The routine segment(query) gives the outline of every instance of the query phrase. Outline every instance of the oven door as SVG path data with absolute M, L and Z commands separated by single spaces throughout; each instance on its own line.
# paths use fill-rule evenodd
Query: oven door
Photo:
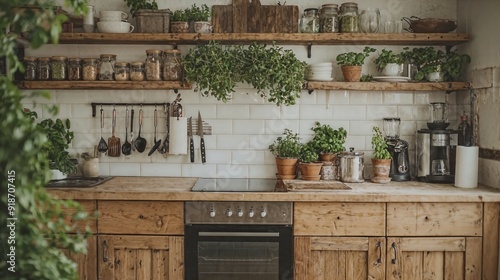
M 293 245 L 292 226 L 278 225 L 196 225 L 185 225 L 185 280 L 276 280 L 293 279 Z

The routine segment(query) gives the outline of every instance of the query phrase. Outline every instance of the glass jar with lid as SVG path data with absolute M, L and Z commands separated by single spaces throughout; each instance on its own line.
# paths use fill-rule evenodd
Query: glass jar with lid
M 135 81 L 142 81 L 145 79 L 145 75 L 144 64 L 143 62 L 132 62 L 130 65 L 130 80 Z
M 125 81 L 129 80 L 129 75 L 130 77 L 129 70 L 129 63 L 123 62 L 116 62 L 115 65 L 115 80 L 120 81 Z
M 353 2 L 346 2 L 341 5 L 340 12 L 339 20 L 340 22 L 340 30 L 341 32 L 350 33 L 358 33 L 360 32 L 359 27 L 359 23 L 358 4 Z
M 325 4 L 321 6 L 320 15 L 320 32 L 325 33 L 334 33 L 339 32 L 339 24 L 338 5 L 336 4 Z
M 68 61 L 68 79 L 71 80 L 81 80 L 82 78 L 82 72 L 81 59 L 79 58 L 69 58 Z
M 107 81 L 114 80 L 114 65 L 116 61 L 116 56 L 111 55 L 101 54 L 99 63 L 98 68 L 99 70 L 98 79 Z
M 63 56 L 52 56 L 50 62 L 51 76 L 52 80 L 66 80 L 67 76 L 67 58 Z
M 304 14 L 300 20 L 299 28 L 301 33 L 318 33 L 320 28 L 318 12 L 318 8 L 308 8 L 304 10 Z
M 162 67 L 161 54 L 161 50 L 153 50 L 151 49 L 146 51 L 147 56 L 145 65 L 146 75 L 146 79 L 152 81 L 156 81 L 161 80 L 161 71 Z
M 93 81 L 97 80 L 98 72 L 98 59 L 94 58 L 83 58 L 82 60 L 82 64 L 83 80 L 88 81 Z
M 164 50 L 163 76 L 163 80 L 170 81 L 178 81 L 182 80 L 183 72 L 181 61 L 181 51 L 175 49 Z
M 24 65 L 25 69 L 24 78 L 26 80 L 35 80 L 37 77 L 37 58 L 28 56 L 24 58 Z
M 38 57 L 37 72 L 37 79 L 40 80 L 49 80 L 50 78 L 50 58 L 48 57 L 40 57 L 39 59 Z

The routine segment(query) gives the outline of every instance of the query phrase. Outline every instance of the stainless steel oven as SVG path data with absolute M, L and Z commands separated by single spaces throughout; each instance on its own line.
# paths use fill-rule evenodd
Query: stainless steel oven
M 286 202 L 225 202 L 219 201 L 207 202 L 185 202 L 185 280 L 278 280 L 293 279 L 293 256 L 292 203 Z

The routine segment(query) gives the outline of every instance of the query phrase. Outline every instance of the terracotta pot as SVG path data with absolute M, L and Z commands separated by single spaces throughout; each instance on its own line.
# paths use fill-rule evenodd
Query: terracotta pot
M 336 162 L 337 154 L 338 153 L 320 153 L 319 155 L 319 159 L 320 161 L 329 162 Z
M 317 162 L 314 162 L 310 163 L 300 163 L 299 166 L 303 180 L 319 180 L 320 178 L 320 172 L 323 165 L 323 163 Z
M 297 170 L 297 165 L 298 159 L 296 158 L 285 158 L 275 157 L 278 174 L 278 178 L 283 179 L 294 179 L 296 178 Z
M 372 182 L 377 183 L 387 183 L 391 181 L 391 178 L 389 177 L 391 164 L 391 159 L 372 159 L 372 163 L 374 176 L 371 179 Z
M 176 22 L 171 22 L 171 26 L 170 26 L 172 34 L 173 33 L 189 33 L 189 23 L 187 22 L 183 22 L 180 21 Z
M 345 82 L 359 82 L 361 77 L 362 66 L 343 66 L 341 67 Z

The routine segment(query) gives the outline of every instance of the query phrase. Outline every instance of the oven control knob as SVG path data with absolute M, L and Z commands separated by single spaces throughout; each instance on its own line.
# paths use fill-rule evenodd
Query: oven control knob
M 254 215 L 255 214 L 253 209 L 250 209 L 248 213 L 248 215 L 251 219 Z
M 211 218 L 214 218 L 216 214 L 214 210 L 212 208 L 209 214 Z
M 263 219 L 264 218 L 267 216 L 267 212 L 264 210 L 263 209 L 260 213 L 260 215 Z
M 242 209 L 238 209 L 237 215 L 239 216 L 237 217 L 243 217 L 244 213 L 243 213 Z
M 231 217 L 233 214 L 233 212 L 229 207 L 226 212 L 227 217 Z

